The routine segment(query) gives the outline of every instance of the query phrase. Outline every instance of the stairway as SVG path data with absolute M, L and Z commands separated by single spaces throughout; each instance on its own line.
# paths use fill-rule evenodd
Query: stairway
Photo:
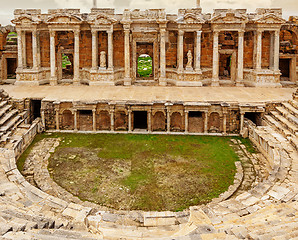
M 275 107 L 275 110 L 264 116 L 264 125 L 268 125 L 277 130 L 278 134 L 279 133 L 291 143 L 294 148 L 298 151 L 298 103 L 295 99 L 291 101 L 287 102 L 281 104 L 281 106 Z
M 20 112 L 11 105 L 9 104 L 9 100 L 7 96 L 5 94 L 0 100 L 0 147 L 5 147 L 12 144 L 11 138 L 15 133 L 16 132 L 18 127 L 20 127 L 25 120 L 27 116 L 27 111 Z

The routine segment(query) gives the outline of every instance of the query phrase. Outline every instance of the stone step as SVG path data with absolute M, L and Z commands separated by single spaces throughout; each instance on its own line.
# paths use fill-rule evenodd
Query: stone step
M 292 123 L 284 117 L 277 112 L 275 111 L 271 111 L 272 116 L 277 120 L 287 129 L 293 134 L 296 135 L 294 134 L 298 133 L 298 127 L 294 124 Z
M 1 101 L 0 104 L 0 108 L 4 107 L 8 102 L 6 101 Z
M 17 125 L 19 120 L 21 119 L 21 116 L 20 115 L 16 115 L 7 122 L 5 123 L 6 124 L 0 127 L 0 132 L 6 132 L 10 129 Z
M 283 108 L 284 107 L 295 116 L 298 116 L 298 107 L 294 101 L 293 100 L 290 104 L 289 102 L 282 103 Z
M 296 115 L 291 114 L 288 110 L 283 107 L 276 107 L 276 110 L 284 117 L 289 120 L 289 121 L 297 126 L 298 126 L 298 115 L 294 116 Z
M 0 120 L 6 113 L 7 112 L 13 107 L 11 105 L 7 105 L 5 106 L 1 109 L 0 110 Z
M 294 148 L 298 151 L 298 137 L 294 136 L 292 137 L 290 137 L 289 141 L 290 139 L 290 142 Z
M 291 132 L 283 127 L 281 123 L 276 120 L 271 116 L 269 115 L 265 115 L 264 118 L 267 123 L 271 126 L 277 129 L 283 136 L 287 138 L 288 137 L 292 136 Z
M 46 218 L 41 216 L 37 216 L 32 214 L 26 214 L 21 212 L 17 210 L 10 210 L 8 209 L 1 212 L 7 215 L 15 217 L 36 223 L 38 228 L 40 229 L 45 228 L 54 228 L 55 224 L 55 221 Z
M 5 115 L 5 116 L 0 119 L 0 125 L 1 127 L 8 121 L 18 113 L 18 110 L 14 109 L 13 110 L 9 112 L 6 114 Z

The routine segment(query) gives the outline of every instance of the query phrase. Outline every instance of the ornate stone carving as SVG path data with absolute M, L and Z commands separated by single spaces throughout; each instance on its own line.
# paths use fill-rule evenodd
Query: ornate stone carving
M 101 51 L 100 54 L 100 68 L 102 69 L 106 69 L 106 52 L 105 51 Z
M 193 62 L 193 58 L 191 50 L 189 50 L 187 54 L 188 61 L 186 66 L 186 70 L 189 71 L 193 71 L 193 67 L 192 66 Z

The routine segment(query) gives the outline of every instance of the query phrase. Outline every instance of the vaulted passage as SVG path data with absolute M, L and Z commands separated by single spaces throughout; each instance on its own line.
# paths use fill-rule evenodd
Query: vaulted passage
M 37 119 L 35 118 L 41 117 L 41 100 L 32 100 L 31 105 L 32 120 Z
M 244 116 L 246 118 L 250 120 L 258 126 L 261 126 L 262 124 L 262 117 L 261 113 L 255 112 L 246 112 Z
M 133 119 L 133 129 L 147 129 L 148 126 L 147 121 L 147 111 L 134 111 L 133 114 L 134 118 Z
M 290 59 L 280 59 L 280 70 L 282 75 L 281 76 L 282 80 L 289 80 L 290 76 Z
M 16 79 L 16 75 L 17 63 L 16 58 L 7 58 L 7 79 Z

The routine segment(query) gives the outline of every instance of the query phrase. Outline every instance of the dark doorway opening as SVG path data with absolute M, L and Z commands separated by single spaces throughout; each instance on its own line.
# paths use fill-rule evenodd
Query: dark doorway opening
M 203 113 L 198 111 L 190 111 L 189 114 L 189 132 L 200 133 L 204 132 L 204 128 Z
M 17 66 L 17 62 L 15 58 L 7 58 L 7 79 L 16 79 L 16 72 Z
M 219 77 L 222 79 L 231 79 L 231 70 L 232 60 L 232 56 L 227 54 L 221 54 L 220 57 L 219 75 Z
M 134 111 L 133 113 L 134 117 L 133 126 L 134 129 L 147 129 L 147 111 Z
M 261 126 L 262 124 L 262 118 L 261 120 L 262 116 L 261 113 L 255 112 L 246 112 L 244 116 L 246 118 L 250 120 L 258 126 Z
M 32 120 L 36 119 L 37 118 L 41 117 L 41 100 L 32 100 L 31 103 L 32 116 Z
M 92 110 L 79 110 L 79 130 L 84 131 L 92 131 L 93 127 L 93 114 Z
M 290 76 L 290 59 L 280 59 L 280 70 L 282 75 L 281 76 L 282 79 L 285 80 L 289 80 Z

